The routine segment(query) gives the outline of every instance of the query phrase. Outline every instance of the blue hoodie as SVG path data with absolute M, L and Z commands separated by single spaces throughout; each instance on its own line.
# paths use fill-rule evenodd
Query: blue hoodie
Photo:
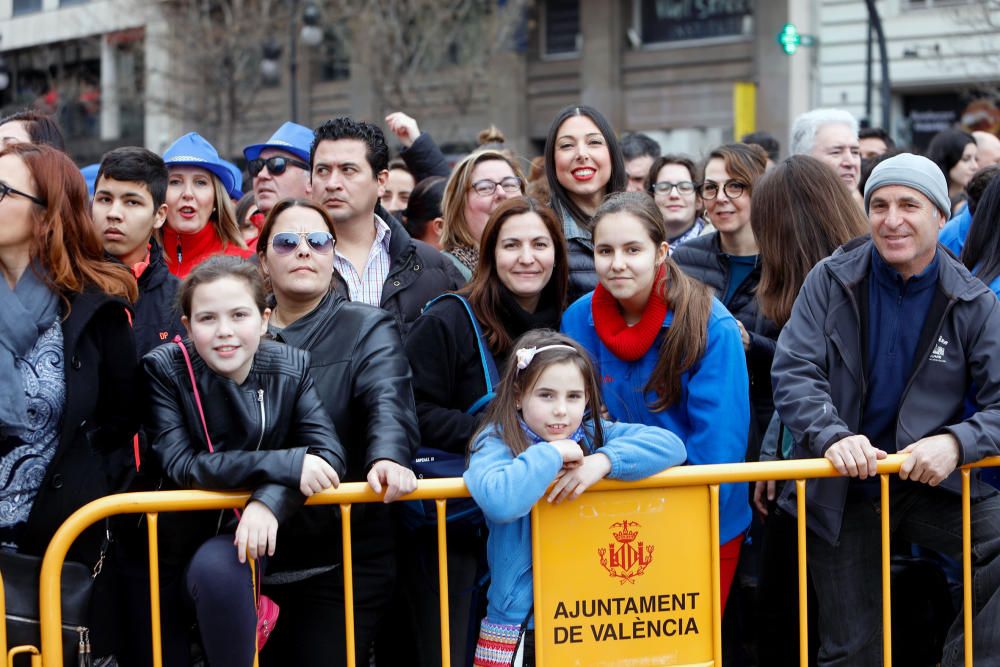
M 530 446 L 515 458 L 494 425 L 483 430 L 472 443 L 469 467 L 463 476 L 472 496 L 483 511 L 489 531 L 487 554 L 492 579 L 489 587 L 487 617 L 493 623 L 521 625 L 533 605 L 532 552 L 530 510 L 541 499 L 563 465 L 562 456 L 557 448 L 545 442 Z M 642 479 L 685 461 L 684 446 L 676 435 L 663 429 L 635 424 L 603 422 L 604 445 L 596 451 L 605 454 L 611 462 L 610 478 L 625 480 Z M 594 453 L 590 443 L 582 443 L 587 453 Z
M 654 413 L 649 407 L 656 399 L 655 393 L 642 391 L 656 366 L 663 334 L 659 335 L 645 355 L 634 363 L 621 360 L 600 341 L 593 323 L 590 293 L 576 301 L 563 315 L 562 330 L 587 349 L 595 363 L 609 414 L 615 419 L 659 426 L 679 435 L 685 445 L 689 464 L 732 463 L 744 462 L 747 447 L 750 409 L 746 358 L 737 322 L 721 303 L 713 298 L 707 329 L 707 343 L 702 358 L 681 376 L 682 399 L 666 410 Z M 746 483 L 724 484 L 720 490 L 720 538 L 722 545 L 738 536 L 750 524 L 751 514 Z M 671 309 L 664 318 L 663 331 L 670 326 L 674 314 Z
M 939 242 L 953 252 L 956 257 L 960 257 L 972 222 L 972 216 L 967 205 L 966 205 L 946 223 L 939 233 Z

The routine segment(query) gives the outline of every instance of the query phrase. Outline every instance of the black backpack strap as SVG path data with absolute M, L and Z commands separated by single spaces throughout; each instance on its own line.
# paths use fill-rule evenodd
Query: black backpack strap
M 499 382 L 499 375 L 495 360 L 489 349 L 487 342 L 470 304 L 466 298 L 458 294 L 452 293 L 445 293 L 429 301 L 424 308 L 424 312 L 434 304 L 446 298 L 453 298 L 458 300 L 462 303 L 472 325 L 478 344 L 478 349 L 486 386 L 486 393 L 477 400 L 465 411 L 469 414 L 476 414 L 484 408 L 495 396 L 495 388 Z

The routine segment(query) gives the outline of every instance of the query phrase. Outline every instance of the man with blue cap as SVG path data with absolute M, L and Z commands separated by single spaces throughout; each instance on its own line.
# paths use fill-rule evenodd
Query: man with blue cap
M 795 437 L 795 458 L 825 457 L 842 476 L 809 481 L 807 488 L 808 527 L 807 564 L 817 594 L 820 667 L 881 665 L 882 647 L 878 462 L 890 453 L 908 454 L 890 485 L 892 533 L 956 559 L 962 554 L 961 478 L 956 468 L 1000 453 L 1000 303 L 993 294 L 948 253 L 938 247 L 937 234 L 951 209 L 946 182 L 941 170 L 925 157 L 904 153 L 877 164 L 866 184 L 863 200 L 871 222 L 871 236 L 853 240 L 818 265 L 806 279 L 778 341 L 772 368 L 775 406 L 782 422 Z M 995 632 L 1000 616 L 1000 499 L 974 472 L 972 483 L 973 644 L 976 665 L 1000 665 L 1000 640 Z M 946 637 L 941 664 L 947 667 L 963 664 L 962 619 L 955 620 Z M 795 513 L 794 485 L 787 484 L 779 502 L 784 510 Z
M 266 215 L 279 200 L 286 198 L 307 198 L 310 191 L 310 151 L 313 140 L 313 130 L 292 122 L 285 122 L 265 143 L 250 145 L 243 150 L 246 159 L 258 210 Z

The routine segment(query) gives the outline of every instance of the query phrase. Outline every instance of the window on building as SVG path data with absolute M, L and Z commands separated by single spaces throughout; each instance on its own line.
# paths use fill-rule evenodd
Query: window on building
M 687 0 L 639 0 L 638 7 L 641 39 L 643 43 L 668 43 L 699 39 L 749 35 L 752 30 L 752 0 L 728 0 L 724 2 L 691 2 Z
M 970 0 L 903 0 L 902 5 L 904 9 L 924 9 L 938 7 L 948 7 L 952 6 L 970 4 Z
M 544 5 L 543 30 L 543 53 L 548 56 L 576 54 L 579 50 L 580 28 L 580 0 L 548 0 Z
M 39 12 L 42 8 L 42 0 L 13 0 L 13 15 L 16 16 L 34 12 Z

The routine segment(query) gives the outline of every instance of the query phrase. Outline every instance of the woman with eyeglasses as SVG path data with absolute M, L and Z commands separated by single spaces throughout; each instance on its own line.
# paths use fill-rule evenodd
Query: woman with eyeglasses
M 445 187 L 442 205 L 443 219 L 441 246 L 443 254 L 451 260 L 467 282 L 471 280 L 479 259 L 479 242 L 490 214 L 506 199 L 522 195 L 525 181 L 518 165 L 500 151 L 487 149 L 474 152 L 461 160 L 455 167 Z
M 0 549 L 41 557 L 56 530 L 72 513 L 90 501 L 121 490 L 132 461 L 132 439 L 142 407 L 136 385 L 137 360 L 131 328 L 129 304 L 137 298 L 136 282 L 125 265 L 108 261 L 89 215 L 88 194 L 83 176 L 68 156 L 51 146 L 16 143 L 0 152 L 0 415 Z M 85 531 L 72 545 L 67 558 L 94 567 L 102 551 L 104 528 L 99 524 Z M 95 657 L 109 652 L 103 637 L 92 633 Z M 114 613 L 94 597 L 95 617 L 108 618 Z
M 163 228 L 163 244 L 169 268 L 173 274 L 183 279 L 197 264 L 211 256 L 222 254 L 247 258 L 254 254 L 247 247 L 237 222 L 233 203 L 228 193 L 236 187 L 235 176 L 212 145 L 197 133 L 191 132 L 177 139 L 163 154 L 169 173 L 166 202 L 168 208 L 166 222 Z
M 751 423 L 748 460 L 757 460 L 759 444 L 773 413 L 770 372 L 778 330 L 775 324 L 761 315 L 755 293 L 762 274 L 758 247 L 751 224 L 751 196 L 756 183 L 765 174 L 767 155 L 760 147 L 746 144 L 729 144 L 718 147 L 710 153 L 704 167 L 704 176 L 699 193 L 705 207 L 707 216 L 716 231 L 689 241 L 679 247 L 672 257 L 685 273 L 708 286 L 736 319 L 740 327 L 750 380 L 753 417 Z
M 701 217 L 701 202 L 697 194 L 696 169 L 694 163 L 690 158 L 680 155 L 664 155 L 654 160 L 646 179 L 646 189 L 653 197 L 662 214 L 668 237 L 669 248 L 671 255 L 677 247 L 685 242 L 711 232 L 715 229 Z
M 308 199 L 284 199 L 271 208 L 256 246 L 261 270 L 274 296 L 269 331 L 275 340 L 310 352 L 310 370 L 319 394 L 347 454 L 347 482 L 366 481 L 378 494 L 387 488 L 386 503 L 414 489 L 417 482 L 409 466 L 419 440 L 409 368 L 398 328 L 391 314 L 359 302 L 349 301 L 332 289 L 335 226 L 324 209 Z M 306 507 L 283 527 L 286 552 L 277 554 L 270 564 L 264 590 L 281 608 L 281 618 L 261 656 L 263 665 L 342 665 L 346 657 L 340 512 L 336 506 Z M 351 513 L 354 573 L 355 644 L 357 665 L 368 664 L 368 652 L 377 627 L 389 604 L 396 570 L 394 526 L 387 504 L 371 503 L 356 506 Z
M 421 439 L 425 446 L 449 452 L 464 459 L 469 442 L 481 422 L 482 413 L 492 398 L 490 374 L 490 362 L 501 375 L 509 358 L 513 341 L 532 328 L 557 329 L 564 308 L 568 278 L 568 261 L 560 223 L 550 208 L 528 197 L 517 197 L 503 201 L 488 219 L 482 234 L 479 262 L 471 282 L 455 295 L 446 295 L 431 303 L 415 322 L 406 340 L 406 350 L 413 372 Z M 453 664 L 471 664 L 471 655 L 463 661 L 470 629 L 478 628 L 479 618 L 472 616 L 470 596 L 475 587 L 477 564 L 481 564 L 485 546 L 481 535 L 452 531 L 449 536 L 450 608 Z M 416 530 L 410 541 L 424 545 L 426 557 L 408 568 L 404 594 L 418 607 L 419 636 L 427 639 L 421 646 L 421 665 L 440 665 L 436 604 L 437 597 L 433 564 L 434 529 L 423 532 Z
M 627 175 L 616 135 L 605 117 L 594 108 L 582 105 L 573 105 L 563 109 L 551 124 L 545 146 L 545 173 L 551 195 L 551 206 L 561 220 L 568 247 L 570 266 L 569 302 L 573 301 L 594 289 L 599 281 L 594 266 L 591 218 L 607 194 L 626 190 Z

